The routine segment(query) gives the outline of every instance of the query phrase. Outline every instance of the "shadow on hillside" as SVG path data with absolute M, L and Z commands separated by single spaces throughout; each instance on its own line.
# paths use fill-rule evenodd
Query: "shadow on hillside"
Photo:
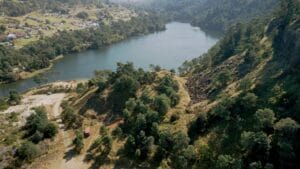
M 75 157 L 77 154 L 74 148 L 71 149 L 65 153 L 63 159 L 66 159 L 64 160 L 68 161 Z

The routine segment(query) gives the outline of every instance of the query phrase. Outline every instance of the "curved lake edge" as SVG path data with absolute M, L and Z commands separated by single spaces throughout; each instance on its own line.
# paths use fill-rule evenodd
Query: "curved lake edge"
M 54 63 L 51 69 L 42 74 L 49 80 L 45 83 L 49 83 L 57 81 L 67 81 L 81 79 L 88 79 L 92 77 L 95 70 L 115 70 L 117 62 L 133 62 L 137 68 L 138 67 L 148 69 L 150 64 L 155 64 L 167 69 L 177 68 L 186 60 L 190 60 L 208 51 L 220 38 L 212 37 L 198 27 L 194 27 L 187 23 L 171 22 L 166 25 L 166 30 L 139 36 L 134 36 L 115 43 L 111 45 L 103 47 L 99 49 L 91 50 L 65 55 L 64 58 Z M 26 90 L 41 85 L 34 82 L 33 77 L 13 83 L 0 85 L 0 96 L 6 96 L 10 90 L 16 90 L 20 92 L 28 91 Z

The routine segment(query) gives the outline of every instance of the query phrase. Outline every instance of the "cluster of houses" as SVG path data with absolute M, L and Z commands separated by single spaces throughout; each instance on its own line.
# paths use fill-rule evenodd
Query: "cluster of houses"
M 43 31 L 46 31 L 53 30 L 53 33 L 55 33 L 59 30 L 62 30 L 66 22 L 65 23 L 63 19 L 62 22 L 53 22 L 52 24 L 49 20 L 35 17 L 29 15 L 27 16 L 26 16 L 23 23 L 10 23 L 6 25 L 5 25 L 7 29 L 7 33 L 2 35 L 0 35 L 0 45 L 9 46 L 14 46 L 14 40 L 23 38 L 28 39 L 39 36 L 41 35 Z M 89 21 L 75 20 L 77 21 L 72 21 L 70 24 L 78 29 L 94 28 L 98 28 L 100 27 L 99 23 L 98 23 L 94 21 Z M 49 17 L 66 18 L 66 19 L 71 17 L 71 15 L 63 14 L 49 13 L 47 13 L 43 16 Z M 31 25 L 27 24 L 26 20 L 31 20 L 41 24 L 34 25 Z

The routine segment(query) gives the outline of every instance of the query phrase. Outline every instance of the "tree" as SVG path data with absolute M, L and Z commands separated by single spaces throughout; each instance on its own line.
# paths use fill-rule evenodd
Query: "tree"
M 120 127 L 116 127 L 112 132 L 112 135 L 115 137 L 122 137 L 123 133 L 123 131 Z
M 184 149 L 188 147 L 190 139 L 188 137 L 185 133 L 181 132 L 177 132 L 173 134 L 173 144 L 172 153 L 178 154 L 182 152 Z
M 146 119 L 144 114 L 139 113 L 136 118 L 136 120 L 134 126 L 135 131 L 140 131 L 145 129 L 146 127 Z
M 55 136 L 58 132 L 57 126 L 49 121 L 44 107 L 38 107 L 36 108 L 35 109 L 35 113 L 32 114 L 28 117 L 25 125 L 24 128 L 26 131 L 26 137 L 30 137 L 28 138 L 35 143 L 37 143 L 44 139 L 51 138 L 55 137 Z
M 103 154 L 104 154 L 108 155 L 110 152 L 112 148 L 112 140 L 111 136 L 108 135 L 104 135 L 101 140 L 101 144 L 102 148 L 101 149 Z
M 34 144 L 32 142 L 28 142 L 29 141 L 22 143 L 22 144 L 17 150 L 16 154 L 19 159 L 29 161 L 27 162 L 31 162 L 34 158 L 38 157 L 40 153 L 40 149 Z
M 74 149 L 76 152 L 76 153 L 80 154 L 80 153 L 84 146 L 83 140 L 84 138 L 83 134 L 80 130 L 76 130 L 75 134 L 76 136 L 74 140 L 73 141 L 74 147 L 75 145 Z
M 274 112 L 270 109 L 260 109 L 256 111 L 255 116 L 255 120 L 258 122 L 259 128 L 268 129 L 272 128 L 275 120 L 276 120 Z
M 239 84 L 239 89 L 243 91 L 249 91 L 251 88 L 252 82 L 251 84 L 251 79 L 247 77 L 243 79 L 242 79 Z
M 189 137 L 193 140 L 197 138 L 196 137 L 200 134 L 202 134 L 206 132 L 207 130 L 208 121 L 206 113 L 200 113 L 196 120 L 193 122 L 191 124 L 189 128 L 188 133 Z
M 232 157 L 229 155 L 219 155 L 217 159 L 216 164 L 215 163 L 216 167 L 214 168 L 219 169 L 242 169 L 242 161 L 240 159 L 236 159 Z
M 44 132 L 44 138 L 53 138 L 58 132 L 57 126 L 56 125 L 52 123 L 48 123 L 45 127 Z
M 21 100 L 21 97 L 17 91 L 10 91 L 9 94 L 9 98 L 8 103 L 11 105 L 15 105 L 20 104 Z
M 300 126 L 297 122 L 290 118 L 283 118 L 285 119 L 281 119 L 275 124 L 274 128 L 275 128 L 276 135 L 286 140 L 294 140 L 291 138 L 294 138 L 297 132 L 300 128 Z
M 180 101 L 180 97 L 179 94 L 178 94 L 173 90 L 169 96 L 171 103 L 171 107 L 172 107 L 176 106 L 179 102 Z
M 280 120 L 276 123 L 274 127 L 275 129 L 274 141 L 277 146 L 277 149 L 279 157 L 278 156 L 279 163 L 281 168 L 289 168 L 289 167 L 293 168 L 297 166 L 296 154 L 295 145 L 299 143 L 297 142 L 297 138 L 299 138 L 299 132 L 300 126 L 297 122 L 290 118 L 285 118 Z
M 83 122 L 83 118 L 78 114 L 75 113 L 74 109 L 68 106 L 64 108 L 64 110 L 61 115 L 62 121 L 67 129 L 74 128 L 72 129 L 77 129 L 81 127 Z
M 110 101 L 112 105 L 113 110 L 117 112 L 118 112 L 122 111 L 125 105 L 126 101 L 130 98 L 131 98 L 135 97 L 137 89 L 139 88 L 139 82 L 130 76 L 124 75 L 119 78 L 116 81 L 113 85 L 111 94 L 110 95 Z
M 129 135 L 125 143 L 124 148 L 124 153 L 125 153 L 127 157 L 133 157 L 134 154 L 135 156 L 136 145 L 135 138 L 131 135 Z
M 154 103 L 155 110 L 159 112 L 160 114 L 160 116 L 164 116 L 166 114 L 170 107 L 170 100 L 167 96 L 163 94 L 164 95 L 160 95 L 156 97 L 155 96 Z
M 214 78 L 216 79 L 213 79 L 213 86 L 218 89 L 218 88 L 223 87 L 229 83 L 232 79 L 233 78 L 232 76 L 232 72 L 231 72 L 227 69 L 226 69 L 222 71 Z
M 172 76 L 168 75 L 167 75 L 163 77 L 160 82 L 157 88 L 158 92 L 161 92 L 159 93 L 169 95 L 170 91 L 169 93 L 170 88 L 174 90 L 176 93 L 179 89 L 179 86 L 177 81 L 173 80 Z
M 263 132 L 256 132 L 258 133 L 250 132 L 243 132 L 241 135 L 241 144 L 244 150 L 246 150 L 252 157 L 250 158 L 260 159 L 262 160 L 266 158 L 271 147 L 270 145 L 270 141 L 267 135 Z

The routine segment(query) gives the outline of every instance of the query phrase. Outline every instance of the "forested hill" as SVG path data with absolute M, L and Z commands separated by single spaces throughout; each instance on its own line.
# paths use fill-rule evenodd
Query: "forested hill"
M 239 22 L 247 22 L 256 17 L 262 16 L 269 15 L 278 2 L 280 0 L 214 0 L 152 0 L 148 1 L 145 0 L 133 1 L 133 5 L 142 6 L 147 9 L 158 11 L 174 19 L 184 21 L 190 22 L 194 25 L 199 26 L 204 29 L 207 29 L 219 31 L 225 31 L 231 26 Z M 111 0 L 120 2 L 121 0 Z
M 195 145 L 199 144 L 199 148 L 202 153 L 196 160 L 200 168 L 270 168 L 291 169 L 299 167 L 300 151 L 299 141 L 300 137 L 300 89 L 300 28 L 300 2 L 296 0 L 285 0 L 280 3 L 281 8 L 272 19 L 265 21 L 258 20 L 245 25 L 238 25 L 229 31 L 221 41 L 205 55 L 184 64 L 181 70 L 189 79 L 187 84 L 195 110 L 198 116 L 191 124 L 189 130 L 189 137 Z

